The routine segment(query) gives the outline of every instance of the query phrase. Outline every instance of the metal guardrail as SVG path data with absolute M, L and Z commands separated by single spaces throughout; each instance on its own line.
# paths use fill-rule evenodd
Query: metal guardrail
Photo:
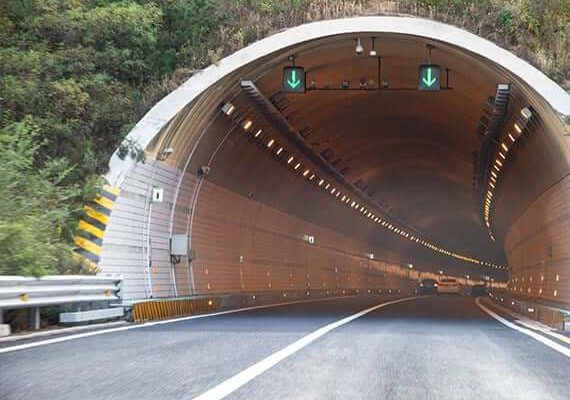
M 40 307 L 87 303 L 101 303 L 121 300 L 120 292 L 123 279 L 122 275 L 101 274 L 94 276 L 66 275 L 56 276 L 48 276 L 40 278 L 17 276 L 0 276 L 0 325 L 4 330 L 0 336 L 4 336 L 10 333 L 9 326 L 3 325 L 3 310 L 29 308 L 29 325 L 31 330 L 37 330 L 40 326 Z M 74 318 L 84 321 L 88 320 L 89 314 L 81 316 L 75 315 Z
M 120 290 L 123 279 L 121 275 L 99 275 L 93 276 L 64 275 L 60 276 L 47 276 L 39 278 L 16 276 L 0 276 L 0 310 L 31 307 L 37 307 L 85 302 L 112 301 L 120 300 Z

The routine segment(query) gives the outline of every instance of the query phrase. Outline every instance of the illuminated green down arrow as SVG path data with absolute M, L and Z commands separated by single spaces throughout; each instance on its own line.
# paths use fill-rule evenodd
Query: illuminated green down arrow
M 282 85 L 283 91 L 290 93 L 305 93 L 305 75 L 304 68 L 299 66 L 288 66 L 283 69 Z
M 431 64 L 424 64 L 419 66 L 419 70 L 418 89 L 421 90 L 432 91 L 436 91 L 440 90 L 440 86 L 441 70 L 439 65 Z
M 287 80 L 287 82 L 292 89 L 296 89 L 301 83 L 301 81 L 297 76 L 297 72 L 294 68 L 291 72 L 291 75 L 290 79 Z
M 423 82 L 428 86 L 426 87 L 430 87 L 438 80 L 434 77 L 432 77 L 432 69 L 433 68 L 429 67 L 427 69 L 427 76 L 425 76 L 422 78 Z

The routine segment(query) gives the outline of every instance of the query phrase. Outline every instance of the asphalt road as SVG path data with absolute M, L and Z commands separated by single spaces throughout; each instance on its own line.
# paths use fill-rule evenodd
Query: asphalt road
M 226 399 L 293 399 L 297 400 L 330 399 L 529 399 L 535 400 L 567 399 L 570 362 L 568 358 L 490 318 L 477 307 L 471 297 L 442 297 L 421 298 L 385 307 L 339 327 L 316 340 L 230 394 Z M 79 399 L 83 400 L 98 399 L 192 399 L 323 326 L 383 301 L 379 299 L 353 299 L 293 305 L 159 325 L 68 341 L 4 354 L 0 354 L 0 399 Z

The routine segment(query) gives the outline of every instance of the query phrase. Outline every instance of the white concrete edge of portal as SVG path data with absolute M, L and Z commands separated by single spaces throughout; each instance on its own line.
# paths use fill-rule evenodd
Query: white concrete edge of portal
M 570 357 L 570 348 L 566 347 L 547 338 L 540 334 L 535 332 L 530 329 L 522 327 L 505 319 L 481 303 L 480 298 L 476 298 L 476 303 L 481 310 L 504 325 L 508 327 L 526 335 L 540 342 L 553 350 L 558 352 L 567 357 Z
M 570 115 L 570 95 L 554 82 L 537 69 L 508 51 L 487 40 L 459 28 L 435 21 L 412 17 L 368 16 L 314 22 L 291 28 L 258 41 L 226 57 L 216 64 L 208 67 L 190 78 L 182 85 L 164 98 L 149 111 L 136 125 L 126 138 L 134 141 L 145 148 L 167 123 L 187 105 L 220 79 L 258 59 L 284 49 L 309 41 L 344 34 L 389 33 L 410 35 L 443 42 L 465 50 L 489 60 L 515 75 L 530 86 L 552 106 L 554 110 L 563 115 Z M 129 158 L 122 160 L 115 153 L 109 163 L 109 171 L 106 176 L 108 183 L 118 187 L 135 162 Z
M 52 344 L 111 333 L 149 327 L 153 326 L 204 318 L 224 315 L 248 311 L 282 306 L 321 302 L 356 297 L 352 295 L 347 296 L 341 296 L 322 299 L 305 300 L 285 302 L 256 306 L 247 307 L 205 314 L 201 314 L 158 321 L 130 325 L 81 333 L 23 344 L 0 348 L 0 354 L 12 352 Z
M 337 321 L 324 326 L 318 329 L 256 363 L 198 396 L 192 398 L 192 400 L 220 400 L 224 398 L 285 359 L 289 357 L 319 338 L 336 329 L 344 325 L 369 313 L 389 305 L 416 299 L 420 297 L 408 297 L 379 304 L 363 310 Z

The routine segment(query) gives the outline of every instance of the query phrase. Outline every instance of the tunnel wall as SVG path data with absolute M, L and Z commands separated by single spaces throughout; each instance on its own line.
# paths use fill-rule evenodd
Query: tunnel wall
M 512 226 L 506 236 L 505 247 L 511 274 L 508 289 L 514 293 L 528 297 L 539 298 L 559 302 L 570 303 L 570 176 L 566 176 L 563 180 L 552 187 L 536 200 Z
M 119 273 L 124 275 L 123 295 L 126 300 L 150 297 L 148 286 L 149 275 L 152 282 L 152 297 L 249 292 L 342 289 L 397 289 L 403 287 L 409 279 L 419 279 L 419 272 L 406 270 L 393 262 L 386 262 L 381 259 L 398 257 L 332 230 L 290 215 L 285 212 L 229 190 L 205 180 L 197 197 L 195 217 L 191 237 L 191 247 L 197 254 L 189 270 L 187 260 L 182 260 L 172 272 L 169 257 L 170 220 L 175 191 L 181 172 L 165 163 L 150 160 L 145 164 L 138 164 L 125 180 L 107 229 L 100 264 L 103 273 Z M 182 179 L 174 220 L 173 233 L 185 233 L 189 222 L 191 201 L 199 179 L 189 172 Z M 153 204 L 151 212 L 146 199 L 153 186 L 164 187 L 164 202 Z M 151 222 L 150 237 L 150 271 L 147 265 L 147 217 Z M 315 236 L 315 244 L 308 243 L 304 235 Z M 369 258 L 370 251 L 374 252 L 374 261 Z

